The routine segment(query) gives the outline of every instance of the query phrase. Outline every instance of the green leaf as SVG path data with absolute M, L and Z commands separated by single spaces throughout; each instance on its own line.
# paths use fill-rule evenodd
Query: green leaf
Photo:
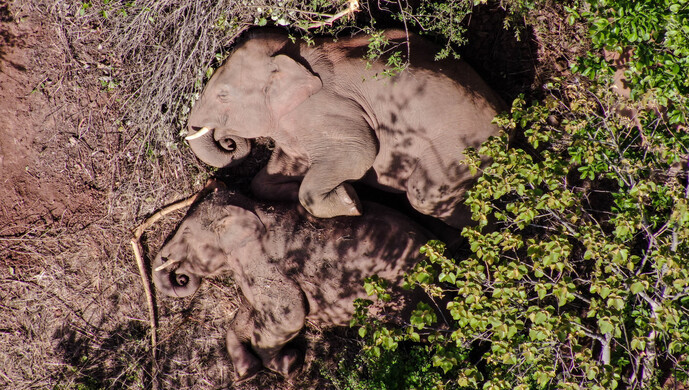
M 624 308 L 625 304 L 624 305 L 624 300 L 620 298 L 609 298 L 607 302 L 607 306 L 609 307 L 613 307 L 618 310 L 622 310 Z
M 420 342 L 420 335 L 416 332 L 411 332 L 409 335 L 409 339 L 414 342 Z
M 598 318 L 598 323 L 600 331 L 604 334 L 608 334 L 612 333 L 615 329 L 615 326 L 606 318 L 600 318 L 599 320 Z
M 639 281 L 637 281 L 630 286 L 630 290 L 633 294 L 637 294 L 643 291 L 645 288 L 643 283 Z

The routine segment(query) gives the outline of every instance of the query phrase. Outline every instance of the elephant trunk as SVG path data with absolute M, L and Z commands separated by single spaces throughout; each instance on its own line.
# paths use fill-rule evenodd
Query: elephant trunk
M 153 270 L 152 275 L 153 282 L 157 289 L 166 295 L 173 297 L 186 297 L 191 295 L 196 292 L 200 285 L 201 281 L 201 277 L 188 273 L 184 273 L 181 269 L 171 270 L 165 266 L 162 258 L 159 254 L 155 259 L 152 265 Z
M 251 150 L 251 146 L 249 140 L 245 138 L 230 134 L 224 135 L 215 130 L 208 127 L 204 127 L 199 129 L 191 127 L 194 132 L 190 134 L 185 138 L 196 156 L 205 163 L 218 168 L 224 168 L 232 166 L 241 161 L 248 155 Z

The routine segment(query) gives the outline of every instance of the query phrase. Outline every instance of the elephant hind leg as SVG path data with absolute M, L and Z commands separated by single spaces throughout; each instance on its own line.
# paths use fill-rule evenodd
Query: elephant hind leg
M 261 360 L 249 349 L 250 336 L 246 333 L 247 325 L 250 320 L 250 310 L 247 306 L 241 305 L 236 315 L 228 330 L 226 337 L 226 344 L 227 350 L 231 358 L 238 381 L 243 381 L 253 378 L 263 367 Z
M 450 167 L 439 169 L 428 168 L 422 165 L 418 165 L 407 180 L 407 196 L 410 203 L 420 213 L 437 218 L 449 225 L 459 229 L 473 224 L 470 211 L 463 203 L 465 192 L 473 185 L 474 179 L 465 167 L 459 167 L 454 164 Z M 457 174 L 448 174 L 454 170 Z

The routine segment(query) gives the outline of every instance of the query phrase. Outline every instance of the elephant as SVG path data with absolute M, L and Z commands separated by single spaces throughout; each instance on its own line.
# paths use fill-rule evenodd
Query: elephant
M 216 167 L 228 167 L 243 161 L 250 151 L 252 138 L 266 137 L 273 138 L 275 147 L 268 163 L 252 180 L 253 194 L 267 200 L 297 200 L 315 217 L 353 216 L 362 214 L 361 202 L 350 182 L 357 181 L 392 193 L 405 193 L 411 205 L 421 213 L 435 217 L 456 228 L 465 227 L 469 220 L 466 210 L 461 207 L 463 195 L 476 178 L 461 162 L 463 149 L 477 146 L 500 131 L 491 121 L 504 106 L 503 101 L 465 61 L 450 59 L 433 61 L 438 47 L 418 36 L 395 30 L 384 31 L 384 38 L 408 57 L 407 67 L 392 76 L 383 58 L 367 64 L 366 55 L 370 36 L 362 35 L 342 39 L 316 38 L 312 44 L 292 39 L 279 31 L 258 29 L 235 49 L 224 64 L 216 70 L 190 112 L 186 139 L 191 149 L 201 161 Z
M 172 237 L 160 250 L 154 259 L 152 276 L 156 289 L 169 296 L 182 297 L 191 295 L 199 288 L 202 278 L 225 274 L 232 275 L 242 294 L 240 307 L 227 332 L 226 345 L 239 381 L 249 379 L 264 367 L 289 377 L 303 362 L 303 352 L 288 345 L 301 331 L 307 321 L 322 326 L 345 326 L 354 312 L 353 300 L 367 297 L 363 284 L 364 278 L 375 275 L 388 281 L 393 290 L 394 313 L 413 309 L 412 303 L 423 298 L 401 290 L 404 273 L 423 257 L 419 250 L 431 237 L 426 230 L 395 210 L 376 204 L 366 204 L 367 212 L 362 217 L 343 216 L 326 219 L 315 218 L 296 202 L 256 201 L 231 188 L 224 187 L 216 190 L 191 207 Z M 385 320 L 384 312 L 377 316 Z

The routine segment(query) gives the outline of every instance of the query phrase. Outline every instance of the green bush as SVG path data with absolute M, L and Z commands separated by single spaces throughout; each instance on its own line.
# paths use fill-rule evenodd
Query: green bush
M 572 22 L 582 19 L 590 25 L 590 38 L 595 48 L 600 49 L 604 48 L 614 52 L 630 51 L 632 55 L 624 74 L 629 82 L 633 99 L 666 108 L 669 124 L 686 124 L 689 90 L 689 4 L 684 0 L 639 1 L 625 0 L 600 0 L 585 2 L 580 11 L 572 10 L 570 17 Z M 591 53 L 575 68 L 584 74 L 594 78 L 610 71 L 610 66 L 595 53 Z
M 444 387 L 441 375 L 432 366 L 430 346 L 410 345 L 403 344 L 394 350 L 383 350 L 380 355 L 373 357 L 367 354 L 358 355 L 353 361 L 343 358 L 339 363 L 338 369 L 335 375 L 327 374 L 330 379 L 339 389 L 346 390 L 405 390 L 409 389 L 426 390 L 433 390 Z
M 447 299 L 448 325 L 433 316 L 430 306 L 420 306 L 404 328 L 390 328 L 364 316 L 365 302 L 359 302 L 360 312 L 355 321 L 365 342 L 367 356 L 385 358 L 384 350 L 394 350 L 403 342 L 418 342 L 431 352 L 430 360 L 446 386 L 493 389 L 562 388 L 658 388 L 669 374 L 685 382 L 689 373 L 689 183 L 686 172 L 689 143 L 686 111 L 688 61 L 686 40 L 688 7 L 686 1 L 643 2 L 619 1 L 584 2 L 570 10 L 571 21 L 590 23 L 593 47 L 612 51 L 632 48 L 633 54 L 626 75 L 632 82 L 632 101 L 626 101 L 611 89 L 610 68 L 600 52 L 590 53 L 573 70 L 590 77 L 590 82 L 575 78 L 551 81 L 544 100 L 527 104 L 523 97 L 514 100 L 511 111 L 496 120 L 506 132 L 484 143 L 479 150 L 467 150 L 466 165 L 482 174 L 466 200 L 478 225 L 462 231 L 471 248 L 471 256 L 457 260 L 448 258 L 441 243 L 431 241 L 423 250 L 427 256 L 407 277 L 407 284 L 425 289 L 432 296 Z M 509 148 L 507 134 L 515 130 L 524 132 L 526 146 Z M 638 123 L 620 114 L 620 102 L 636 110 Z M 492 165 L 481 169 L 479 155 L 492 157 Z M 384 293 L 370 280 L 367 286 L 372 293 Z M 467 358 L 471 352 L 480 354 L 479 364 Z M 648 109 L 650 100 L 656 109 Z

